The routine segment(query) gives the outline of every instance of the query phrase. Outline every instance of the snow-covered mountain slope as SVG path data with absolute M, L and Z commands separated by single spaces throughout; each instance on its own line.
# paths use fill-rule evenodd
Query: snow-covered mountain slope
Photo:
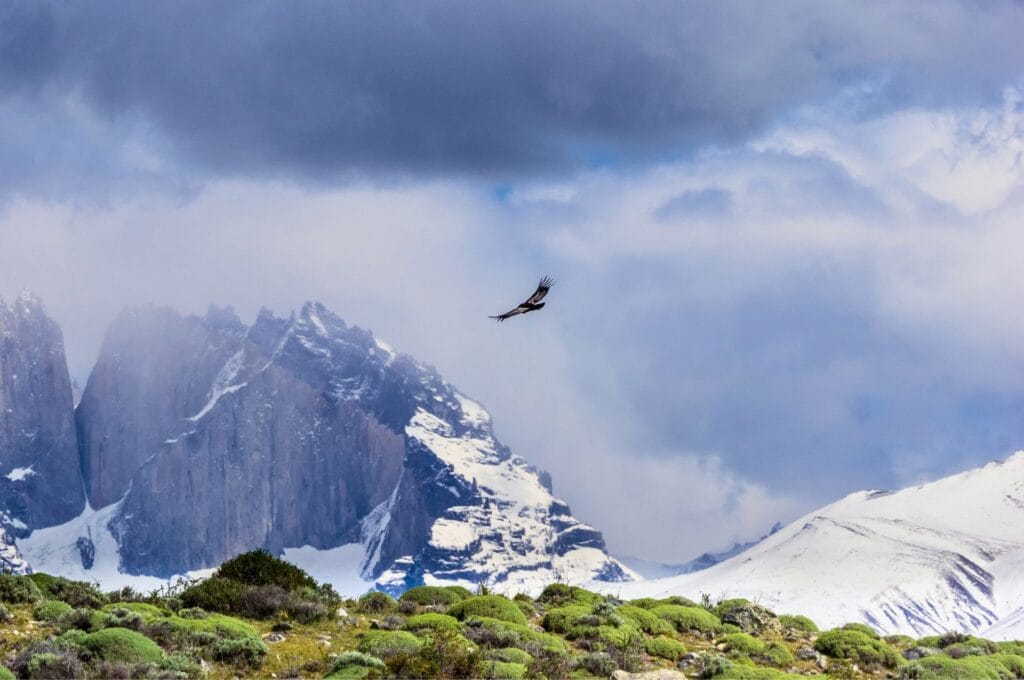
M 707 570 L 666 579 L 621 585 L 613 590 L 629 597 L 681 594 L 691 596 L 748 597 L 780 612 L 806 614 L 825 627 L 861 620 L 886 633 L 929 634 L 952 630 L 968 631 L 996 638 L 1024 638 L 1024 452 L 1018 452 L 1006 460 L 897 492 L 858 492 L 801 518 L 745 552 Z
M 286 319 L 262 310 L 254 325 L 246 326 L 229 310 L 212 309 L 205 318 L 181 316 L 171 310 L 145 307 L 122 314 L 111 328 L 76 415 L 90 506 L 76 519 L 34 533 L 19 544 L 33 568 L 113 583 L 141 575 L 161 580 L 211 567 L 240 552 L 261 547 L 286 556 L 353 595 L 373 585 L 395 590 L 421 582 L 487 583 L 500 589 L 537 590 L 551 581 L 624 580 L 636 576 L 606 554 L 602 534 L 574 518 L 565 503 L 553 497 L 541 474 L 494 439 L 489 413 L 445 381 L 436 370 L 394 350 L 365 330 L 349 326 L 321 305 L 310 303 Z

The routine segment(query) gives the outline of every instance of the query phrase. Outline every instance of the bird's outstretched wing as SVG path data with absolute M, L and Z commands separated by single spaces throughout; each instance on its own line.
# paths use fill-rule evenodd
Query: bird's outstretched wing
M 547 294 L 549 290 L 554 284 L 553 280 L 549 277 L 545 276 L 540 281 L 536 290 L 526 301 L 523 305 L 533 305 L 539 303 Z
M 494 316 L 490 316 L 487 318 L 495 319 L 501 322 L 513 316 L 524 313 L 531 310 L 529 308 L 523 305 L 521 305 L 503 314 Z

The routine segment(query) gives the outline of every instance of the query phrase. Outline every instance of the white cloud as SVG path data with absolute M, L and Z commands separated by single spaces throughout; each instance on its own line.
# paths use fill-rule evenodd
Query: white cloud
M 675 561 L 761 533 L 771 524 L 856 487 L 920 478 L 1004 454 L 1018 431 L 1024 337 L 1019 255 L 1024 246 L 1020 96 L 1011 90 L 1003 104 L 992 109 L 909 111 L 858 122 L 811 113 L 744 148 L 706 151 L 693 159 L 638 172 L 598 171 L 548 186 L 537 182 L 497 200 L 477 186 L 448 182 L 306 191 L 279 183 L 216 181 L 186 200 L 146 190 L 109 205 L 82 206 L 21 198 L 0 212 L 0 290 L 11 296 L 24 286 L 39 292 L 64 329 L 74 372 L 83 375 L 93 360 L 105 327 L 122 306 L 153 301 L 201 314 L 208 303 L 235 304 L 247 319 L 263 304 L 283 314 L 311 297 L 430 364 L 493 412 L 498 435 L 519 453 L 553 472 L 556 489 L 581 517 L 606 531 L 613 550 Z M 485 318 L 519 302 L 545 272 L 558 280 L 546 312 L 498 326 Z M 981 402 L 979 421 L 957 420 L 967 403 Z M 716 200 L 686 207 L 709 190 Z

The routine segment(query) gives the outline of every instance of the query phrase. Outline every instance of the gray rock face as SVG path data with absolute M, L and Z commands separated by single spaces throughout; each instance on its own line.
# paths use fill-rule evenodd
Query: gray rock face
M 205 318 L 183 317 L 170 309 L 147 307 L 124 311 L 110 327 L 75 414 L 82 457 L 82 468 L 91 505 L 97 509 L 118 501 L 127 490 L 132 476 L 147 458 L 155 454 L 166 439 L 180 430 L 180 422 L 203 408 L 212 382 L 229 357 L 241 348 L 246 329 L 232 312 L 212 308 Z
M 69 520 L 81 513 L 85 504 L 74 426 L 72 394 L 60 328 L 46 314 L 39 300 L 28 294 L 24 294 L 10 307 L 0 301 L 0 527 L 15 537 L 25 535 L 33 529 L 55 525 Z
M 238 553 L 260 546 L 275 552 L 307 545 L 320 550 L 359 542 L 363 544 L 362 576 L 394 590 L 421 581 L 424 574 L 473 582 L 514 578 L 524 587 L 553 580 L 624 579 L 629 575 L 606 554 L 600 533 L 573 518 L 567 505 L 550 495 L 550 480 L 494 439 L 488 414 L 445 382 L 433 368 L 396 353 L 364 330 L 349 326 L 321 305 L 310 303 L 287 319 L 262 311 L 252 326 L 245 327 L 230 310 L 213 309 L 203 318 L 182 316 L 170 310 L 148 307 L 123 313 L 112 325 L 76 413 L 86 487 L 94 509 L 119 502 L 108 525 L 119 546 L 120 567 L 127 573 L 166 576 L 213 566 Z M 93 543 L 75 545 L 84 566 L 97 557 Z

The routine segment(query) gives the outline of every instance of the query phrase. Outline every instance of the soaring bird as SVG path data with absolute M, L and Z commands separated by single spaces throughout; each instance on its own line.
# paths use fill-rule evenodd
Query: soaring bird
M 515 315 L 523 314 L 543 308 L 546 304 L 542 301 L 554 283 L 550 277 L 545 276 L 541 279 L 535 292 L 524 302 L 515 308 L 503 314 L 495 316 L 489 316 L 489 318 L 495 319 L 501 322 Z

